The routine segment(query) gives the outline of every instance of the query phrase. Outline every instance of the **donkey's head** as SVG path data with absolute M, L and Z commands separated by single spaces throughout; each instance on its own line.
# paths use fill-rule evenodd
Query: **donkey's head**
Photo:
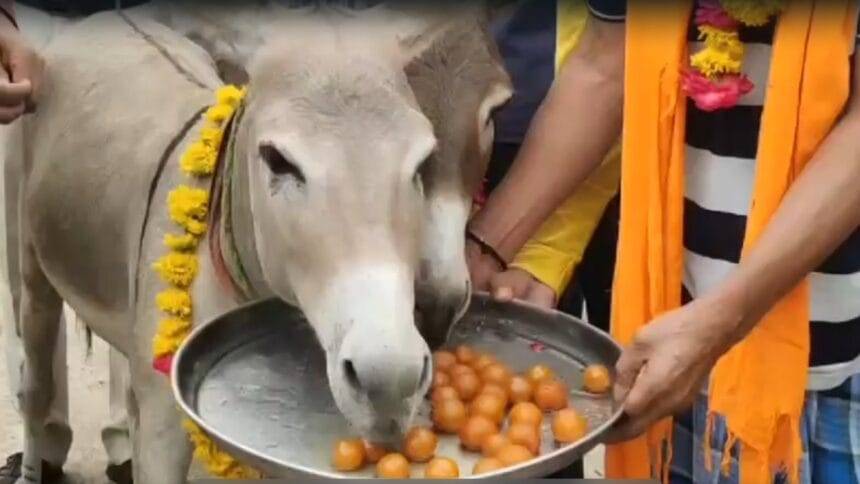
M 361 433 L 376 438 L 394 437 L 406 428 L 428 387 L 431 365 L 428 347 L 414 323 L 414 286 L 421 244 L 424 207 L 422 168 L 437 144 L 432 126 L 416 104 L 398 57 L 386 44 L 327 20 L 312 19 L 283 26 L 291 40 L 273 43 L 260 51 L 249 71 L 251 81 L 244 116 L 237 135 L 237 152 L 244 169 L 254 228 L 255 247 L 265 281 L 273 292 L 301 306 L 326 353 L 329 384 L 340 410 Z

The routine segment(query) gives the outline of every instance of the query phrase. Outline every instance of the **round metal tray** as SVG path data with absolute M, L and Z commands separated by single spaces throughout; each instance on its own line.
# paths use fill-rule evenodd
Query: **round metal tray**
M 347 475 L 334 472 L 329 461 L 334 441 L 354 435 L 336 408 L 327 383 L 323 353 L 312 330 L 298 310 L 274 299 L 241 307 L 197 328 L 175 356 L 172 378 L 174 393 L 181 407 L 220 446 L 235 457 L 273 477 L 335 478 L 340 477 L 373 477 L 373 469 Z M 590 433 L 576 444 L 557 448 L 546 418 L 544 423 L 541 456 L 523 465 L 479 477 L 545 477 L 569 465 L 598 443 L 601 435 L 621 417 L 621 410 L 608 395 L 597 397 L 580 391 L 584 366 L 599 363 L 612 369 L 621 349 L 608 336 L 571 316 L 518 303 L 499 303 L 484 295 L 476 295 L 466 316 L 453 328 L 449 345 L 466 344 L 494 355 L 518 372 L 538 363 L 549 365 L 571 388 L 570 403 L 588 419 Z M 458 460 L 462 477 L 468 477 L 479 455 L 462 451 L 455 437 L 442 437 L 436 454 Z M 429 405 L 425 405 L 417 418 L 419 424 L 429 424 Z M 423 475 L 423 469 L 413 465 L 413 476 Z

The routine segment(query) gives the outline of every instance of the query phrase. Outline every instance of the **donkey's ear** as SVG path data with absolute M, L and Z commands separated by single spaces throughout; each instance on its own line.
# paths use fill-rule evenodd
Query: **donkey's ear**
M 398 1 L 389 1 L 373 9 L 371 15 L 375 17 L 376 25 L 397 40 L 398 47 L 403 65 L 407 65 L 413 60 L 420 57 L 451 29 L 452 24 L 469 20 L 485 23 L 489 20 L 489 8 L 484 1 L 470 1 L 438 0 L 434 2 Z
M 214 36 L 209 36 L 196 31 L 190 31 L 185 34 L 187 38 L 198 45 L 210 55 L 216 66 L 220 80 L 226 84 L 244 85 L 250 80 L 245 66 L 240 61 L 236 55 L 232 55 L 231 50 L 225 46 L 221 40 Z

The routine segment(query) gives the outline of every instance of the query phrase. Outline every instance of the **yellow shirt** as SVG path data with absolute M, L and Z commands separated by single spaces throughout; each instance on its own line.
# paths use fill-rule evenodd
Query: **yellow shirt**
M 617 193 L 620 174 L 620 149 L 617 145 L 605 159 L 602 164 L 544 223 L 538 231 L 523 247 L 511 265 L 526 271 L 560 295 L 568 285 L 576 268 L 581 261 L 585 250 L 609 202 Z M 577 45 L 588 17 L 588 11 L 584 0 L 558 0 L 556 63 L 556 73 Z

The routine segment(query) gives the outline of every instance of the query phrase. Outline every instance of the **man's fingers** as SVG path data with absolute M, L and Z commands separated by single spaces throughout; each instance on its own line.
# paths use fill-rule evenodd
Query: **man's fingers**
M 615 400 L 620 402 L 625 400 L 627 394 L 633 386 L 639 373 L 646 361 L 646 356 L 644 348 L 638 343 L 635 342 L 626 348 L 625 348 L 616 364 L 616 379 L 613 392 Z
M 554 292 L 547 287 L 536 283 L 528 293 L 526 300 L 530 303 L 545 308 L 550 309 L 556 307 L 556 298 Z
M 35 96 L 39 91 L 42 74 L 44 67 L 41 57 L 31 52 L 25 53 L 13 53 L 10 57 L 8 64 L 12 81 L 17 83 L 27 81 L 31 83 L 31 96 Z
M 623 419 L 614 427 L 609 431 L 604 440 L 606 444 L 613 444 L 627 441 L 635 438 L 646 432 L 651 426 L 667 416 L 671 415 L 674 411 L 676 406 L 674 400 L 664 398 L 663 403 L 655 405 L 642 415 L 636 416 L 625 414 Z
M 514 299 L 514 293 L 511 288 L 506 286 L 502 286 L 493 289 L 493 297 L 498 301 L 504 302 L 508 302 Z
M 19 82 L 4 82 L 0 81 L 0 107 L 9 108 L 25 104 L 32 91 L 32 86 L 29 80 L 25 81 Z
M 24 114 L 25 110 L 25 104 L 21 104 L 17 106 L 8 107 L 4 106 L 0 106 L 0 124 L 8 124 L 14 121 Z
M 507 271 L 493 275 L 490 279 L 490 287 L 495 298 L 502 301 L 508 301 L 512 299 L 521 299 L 525 297 L 526 287 L 522 280 L 521 274 L 513 271 Z

